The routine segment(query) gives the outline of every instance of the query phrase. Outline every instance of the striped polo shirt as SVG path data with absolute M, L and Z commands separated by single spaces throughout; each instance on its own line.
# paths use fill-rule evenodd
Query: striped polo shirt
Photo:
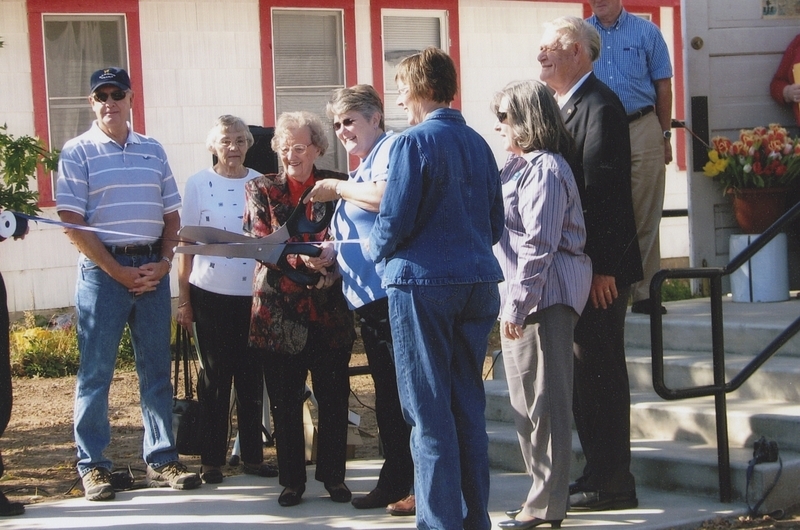
M 58 211 L 69 211 L 82 215 L 88 225 L 99 229 L 130 234 L 125 235 L 96 232 L 98 238 L 106 245 L 146 244 L 156 242 L 162 235 L 165 215 L 178 210 L 180 206 L 180 196 L 163 147 L 156 140 L 129 130 L 125 144 L 121 146 L 105 134 L 95 122 L 88 131 L 66 143 L 60 155 L 56 199 Z

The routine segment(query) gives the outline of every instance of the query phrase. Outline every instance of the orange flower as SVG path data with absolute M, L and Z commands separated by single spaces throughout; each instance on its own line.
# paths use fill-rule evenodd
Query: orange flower
M 725 137 L 716 137 L 712 139 L 712 147 L 708 153 L 709 161 L 704 167 L 704 174 L 720 182 L 724 191 L 731 189 L 780 187 L 790 184 L 800 173 L 800 140 L 789 137 L 787 130 L 778 124 L 771 124 L 767 127 L 760 126 L 749 130 L 740 130 L 738 140 L 732 141 Z

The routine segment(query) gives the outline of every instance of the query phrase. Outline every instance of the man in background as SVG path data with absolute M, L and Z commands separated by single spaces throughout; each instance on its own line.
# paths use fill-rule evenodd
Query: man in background
M 654 310 L 666 313 L 664 306 L 654 307 L 649 297 L 649 288 L 652 277 L 661 267 L 659 232 L 664 200 L 666 167 L 672 160 L 671 131 L 672 93 L 671 84 L 672 70 L 668 49 L 660 30 L 655 24 L 625 11 L 620 0 L 588 0 L 594 14 L 588 20 L 600 33 L 603 54 L 593 64 L 594 74 L 617 94 L 625 108 L 629 124 L 631 144 L 631 180 L 633 203 L 639 246 L 642 257 L 644 277 L 632 287 L 632 312 L 649 314 Z

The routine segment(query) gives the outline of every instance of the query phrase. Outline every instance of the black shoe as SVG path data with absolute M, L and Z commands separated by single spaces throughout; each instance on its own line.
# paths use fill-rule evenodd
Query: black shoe
M 275 466 L 267 463 L 251 464 L 243 463 L 243 472 L 246 474 L 255 475 L 263 477 L 277 477 L 279 474 L 278 468 Z
M 557 529 L 561 528 L 562 520 L 547 520 L 536 518 L 526 521 L 521 521 L 513 519 L 498 523 L 498 528 L 508 528 L 520 530 L 525 530 L 533 528 L 543 524 L 550 524 L 551 529 Z
M 620 510 L 636 508 L 638 505 L 638 500 L 634 491 L 619 493 L 607 493 L 596 491 L 585 491 L 574 494 L 570 496 L 570 510 L 593 511 Z
M 582 491 L 584 491 L 584 487 L 581 483 L 576 481 L 569 484 L 569 496 L 573 495 Z
M 223 474 L 219 468 L 211 468 L 206 471 L 205 472 L 201 466 L 201 471 L 200 476 L 203 482 L 209 484 L 217 484 L 222 483 L 224 478 Z
M 284 488 L 278 499 L 278 502 L 280 506 L 288 507 L 297 505 L 301 502 L 303 494 L 305 490 L 305 485 L 301 485 L 293 491 L 288 488 Z
M 329 492 L 331 500 L 334 502 L 342 503 L 351 501 L 352 494 L 348 487 L 342 482 L 342 483 L 334 485 L 325 484 L 325 489 Z
M 4 494 L 0 491 L 0 516 L 11 516 L 22 515 L 25 511 L 24 505 L 19 502 L 12 502 L 8 500 Z
M 653 305 L 650 299 L 644 299 L 633 303 L 630 310 L 634 313 L 645 314 L 651 314 L 652 309 Z M 667 313 L 665 306 L 660 306 L 660 311 L 662 315 Z
M 354 497 L 350 503 L 356 508 L 359 509 L 385 508 L 389 504 L 396 502 L 406 497 L 408 493 L 392 493 L 376 487 L 365 496 Z
M 522 511 L 522 507 L 510 510 L 506 510 L 505 513 L 509 518 L 515 519 Z

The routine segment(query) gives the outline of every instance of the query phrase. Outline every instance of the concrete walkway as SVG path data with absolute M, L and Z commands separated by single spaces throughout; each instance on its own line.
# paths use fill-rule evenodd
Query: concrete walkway
M 250 528 L 263 525 L 295 529 L 316 528 L 345 529 L 411 529 L 415 527 L 414 517 L 390 517 L 383 509 L 356 510 L 349 504 L 331 503 L 321 483 L 312 480 L 314 468 L 309 466 L 307 490 L 300 505 L 289 508 L 278 506 L 277 498 L 282 489 L 275 478 L 266 479 L 244 474 L 226 478 L 221 485 L 203 485 L 200 489 L 184 492 L 167 489 L 143 489 L 118 493 L 114 502 L 89 502 L 81 498 L 27 505 L 25 515 L 0 519 L 0 529 L 43 529 L 108 528 L 116 530 L 162 528 L 194 530 L 216 530 L 220 528 Z M 582 513 L 571 512 L 562 525 L 568 527 L 634 528 L 645 530 L 658 530 L 670 528 L 696 528 L 701 522 L 715 517 L 744 513 L 744 505 L 722 504 L 713 498 L 691 497 L 652 491 L 639 488 L 640 507 L 636 509 L 613 512 Z M 530 480 L 523 474 L 492 471 L 490 508 L 493 525 L 507 518 L 503 512 L 519 504 L 527 492 Z M 382 460 L 356 460 L 348 462 L 346 482 L 355 493 L 366 493 L 376 482 Z

